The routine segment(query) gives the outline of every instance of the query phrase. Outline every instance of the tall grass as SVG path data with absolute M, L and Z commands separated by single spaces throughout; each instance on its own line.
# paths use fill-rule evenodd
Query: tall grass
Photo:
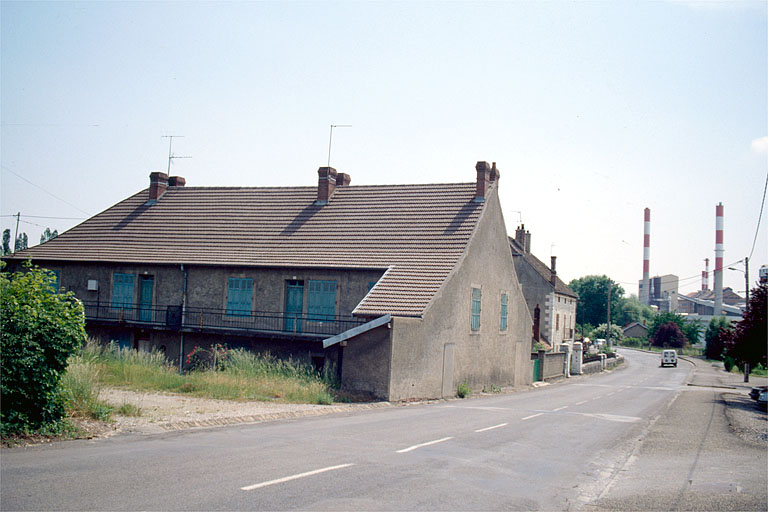
M 99 396 L 101 388 L 98 365 L 83 358 L 81 354 L 75 354 L 69 358 L 66 373 L 62 376 L 61 389 L 66 402 L 66 406 L 69 414 L 74 417 L 85 417 L 104 421 L 109 419 L 112 409 L 108 404 L 99 400 Z
M 119 348 L 115 343 L 106 346 L 90 343 L 82 350 L 81 358 L 97 370 L 99 384 L 145 391 L 162 391 L 182 393 L 205 398 L 236 400 L 279 401 L 293 403 L 329 404 L 333 402 L 332 389 L 339 387 L 332 366 L 321 373 L 316 372 L 309 361 L 278 358 L 268 353 L 257 354 L 241 349 L 228 350 L 226 359 L 220 366 L 220 370 L 202 368 L 180 375 L 176 367 L 169 365 L 163 354 L 156 352 L 144 352 Z

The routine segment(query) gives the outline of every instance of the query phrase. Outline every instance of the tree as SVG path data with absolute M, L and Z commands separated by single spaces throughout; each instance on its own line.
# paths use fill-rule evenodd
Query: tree
M 591 337 L 593 340 L 598 339 L 602 339 L 611 340 L 612 343 L 617 343 L 622 341 L 624 337 L 623 331 L 620 326 L 613 324 L 610 327 L 610 338 L 608 336 L 609 331 L 607 324 L 603 323 L 598 326 L 592 330 Z
M 10 240 L 11 236 L 10 233 L 10 229 L 4 229 L 2 237 L 2 256 L 6 255 L 11 254 L 10 244 Z
M 658 347 L 682 348 L 686 346 L 688 341 L 677 323 L 673 321 L 669 321 L 658 326 L 651 340 L 651 344 Z
M 749 311 L 745 313 L 742 320 L 736 324 L 735 329 L 731 332 L 726 341 L 726 351 L 727 355 L 739 361 L 748 363 L 753 367 L 759 363 L 766 367 L 766 350 L 766 341 L 768 337 L 768 315 L 767 311 L 768 305 L 768 285 L 763 284 L 750 291 Z
M 721 316 L 712 318 L 707 328 L 705 335 L 706 348 L 705 349 L 705 357 L 709 359 L 722 360 L 725 347 L 725 341 L 728 335 L 723 335 L 724 331 L 729 331 L 731 328 L 730 322 L 726 318 Z
M 619 311 L 617 312 L 616 321 L 617 325 L 625 326 L 633 322 L 644 323 L 648 323 L 656 314 L 653 309 L 642 303 L 636 296 L 632 295 L 630 297 L 624 298 L 620 301 Z
M 648 338 L 652 340 L 660 326 L 670 322 L 677 324 L 687 340 L 692 343 L 698 341 L 702 330 L 701 326 L 696 322 L 687 320 L 684 316 L 674 313 L 659 313 L 652 318 L 649 325 Z
M 607 321 L 608 290 L 611 289 L 611 323 L 614 323 L 620 310 L 624 292 L 623 288 L 606 276 L 591 275 L 580 278 L 571 281 L 569 285 L 580 297 L 580 303 L 577 309 L 577 318 L 581 324 L 587 324 L 598 325 Z
M 22 233 L 18 235 L 16 239 L 14 249 L 14 253 L 28 248 L 28 238 L 27 234 L 22 232 Z
M 60 379 L 66 368 L 68 357 L 85 342 L 86 336 L 84 326 L 85 320 L 83 306 L 71 292 L 62 294 L 53 293 L 55 278 L 53 273 L 27 263 L 25 270 L 15 273 L 0 272 L 0 355 L 3 370 L 0 374 L 0 395 L 2 402 L 0 413 L 0 433 L 7 434 L 28 432 L 57 424 L 64 414 L 64 400 L 59 385 Z
M 41 234 L 40 241 L 41 244 L 58 236 L 58 231 L 56 230 L 51 231 L 50 228 L 46 227 L 44 232 Z

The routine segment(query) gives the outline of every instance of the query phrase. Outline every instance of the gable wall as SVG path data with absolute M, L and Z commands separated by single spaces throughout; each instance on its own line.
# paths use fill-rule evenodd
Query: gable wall
M 455 394 L 458 384 L 466 381 L 477 392 L 492 385 L 501 386 L 525 385 L 531 382 L 532 365 L 530 359 L 532 321 L 516 276 L 499 201 L 494 187 L 488 197 L 484 212 L 463 259 L 438 293 L 422 319 L 396 317 L 392 323 L 392 371 L 390 400 L 400 400 L 410 398 L 432 398 Z M 479 287 L 482 291 L 481 326 L 477 332 L 471 330 L 472 287 Z M 503 291 L 509 295 L 508 327 L 506 332 L 499 332 L 500 300 Z M 446 355 L 453 358 L 446 366 L 454 368 L 452 374 L 444 387 L 443 372 Z

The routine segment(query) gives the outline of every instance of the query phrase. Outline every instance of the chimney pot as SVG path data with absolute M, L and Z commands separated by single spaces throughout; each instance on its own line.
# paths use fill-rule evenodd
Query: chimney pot
M 165 192 L 168 185 L 168 175 L 164 173 L 155 171 L 149 174 L 150 179 L 149 194 L 148 201 L 156 202 Z
M 168 186 L 172 186 L 183 187 L 185 186 L 186 182 L 185 178 L 180 176 L 172 176 L 168 178 Z

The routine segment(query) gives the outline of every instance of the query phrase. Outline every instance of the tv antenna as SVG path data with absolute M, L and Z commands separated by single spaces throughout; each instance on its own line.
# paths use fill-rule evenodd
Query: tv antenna
M 331 155 L 332 137 L 334 127 L 335 128 L 343 128 L 352 127 L 352 125 L 337 125 L 331 124 L 330 127 L 329 145 L 328 160 L 327 166 L 330 167 Z
M 170 175 L 170 167 L 173 159 L 189 159 L 193 157 L 189 156 L 177 156 L 172 153 L 172 142 L 174 138 L 184 138 L 184 136 L 176 135 L 167 135 L 165 136 L 161 136 L 161 138 L 169 138 L 169 149 L 167 170 L 167 174 Z

